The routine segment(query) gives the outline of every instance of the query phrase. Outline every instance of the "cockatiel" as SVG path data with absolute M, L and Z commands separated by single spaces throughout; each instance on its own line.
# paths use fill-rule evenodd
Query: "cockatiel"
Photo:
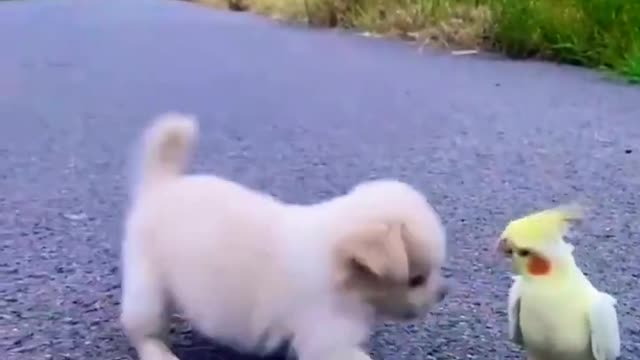
M 582 219 L 582 209 L 576 205 L 567 205 L 538 212 L 510 222 L 503 232 L 498 243 L 498 248 L 511 258 L 514 271 L 517 275 L 509 291 L 508 304 L 509 338 L 524 348 L 530 360 L 613 360 L 620 356 L 620 340 L 618 320 L 615 307 L 616 301 L 611 295 L 597 290 L 577 266 L 573 256 L 573 246 L 565 241 L 564 237 L 572 222 Z

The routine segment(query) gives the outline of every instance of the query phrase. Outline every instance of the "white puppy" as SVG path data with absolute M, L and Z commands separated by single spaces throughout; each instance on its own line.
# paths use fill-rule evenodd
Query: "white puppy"
M 123 247 L 123 285 L 121 323 L 141 360 L 177 360 L 166 344 L 167 317 L 174 309 L 180 311 L 200 333 L 240 350 L 265 354 L 288 342 L 300 360 L 334 360 L 369 359 L 361 347 L 376 319 L 412 319 L 423 315 L 446 295 L 446 286 L 440 274 L 445 255 L 445 233 L 439 217 L 421 194 L 408 185 L 394 180 L 371 181 L 358 185 L 347 194 L 313 205 L 288 204 L 268 195 L 212 175 L 183 175 L 198 128 L 195 118 L 177 114 L 166 114 L 157 119 L 145 134 L 139 180 L 127 218 Z

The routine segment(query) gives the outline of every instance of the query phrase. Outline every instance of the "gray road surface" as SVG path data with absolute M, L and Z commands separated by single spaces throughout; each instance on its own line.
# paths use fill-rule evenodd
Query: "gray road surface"
M 201 117 L 203 132 L 194 169 L 208 169 L 292 201 L 310 202 L 341 193 L 363 178 L 400 177 L 424 190 L 445 219 L 451 239 L 448 271 L 458 285 L 449 300 L 424 322 L 405 327 L 383 326 L 372 339 L 371 348 L 377 359 L 517 359 L 520 353 L 506 339 L 505 303 L 509 279 L 506 265 L 496 267 L 487 253 L 490 244 L 509 218 L 560 201 L 580 199 L 596 206 L 575 239 L 579 261 L 598 286 L 618 297 L 625 359 L 640 359 L 640 264 L 639 218 L 640 168 L 640 89 L 604 81 L 598 74 L 581 69 L 484 57 L 455 57 L 432 51 L 419 53 L 407 44 L 359 37 L 334 31 L 315 31 L 277 25 L 250 15 L 214 12 L 191 4 L 166 0 L 80 0 L 32 1 L 0 2 L 0 353 L 2 359 L 128 360 L 133 355 L 116 322 L 119 293 L 119 237 L 126 196 L 126 161 L 139 131 L 152 116 L 171 109 L 192 112 Z M 178 325 L 174 341 L 184 360 L 240 358 L 190 334 L 186 325 Z

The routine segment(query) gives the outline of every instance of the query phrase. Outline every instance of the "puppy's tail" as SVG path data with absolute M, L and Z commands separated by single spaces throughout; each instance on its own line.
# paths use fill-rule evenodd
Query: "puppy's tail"
M 143 138 L 143 148 L 138 169 L 138 179 L 139 185 L 149 185 L 179 176 L 185 171 L 198 131 L 198 123 L 194 116 L 177 113 L 167 113 L 157 117 L 145 132 Z

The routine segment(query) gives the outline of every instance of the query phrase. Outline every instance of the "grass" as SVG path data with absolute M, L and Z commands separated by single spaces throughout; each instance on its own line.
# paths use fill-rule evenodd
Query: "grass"
M 238 9 L 248 9 L 263 14 L 290 21 L 305 21 L 314 26 L 338 26 L 389 35 L 450 48 L 481 49 L 498 51 L 515 58 L 542 58 L 555 61 L 601 69 L 623 76 L 633 82 L 640 82 L 640 1 L 634 0 L 197 0 L 202 2 L 225 7 L 231 4 Z
M 640 82 L 640 2 L 624 0 L 531 0 L 519 2 L 515 0 L 498 0 L 494 6 L 496 19 L 493 35 L 495 47 L 509 55 L 516 57 L 540 56 L 549 59 L 567 63 L 604 69 L 623 75 L 632 81 Z

